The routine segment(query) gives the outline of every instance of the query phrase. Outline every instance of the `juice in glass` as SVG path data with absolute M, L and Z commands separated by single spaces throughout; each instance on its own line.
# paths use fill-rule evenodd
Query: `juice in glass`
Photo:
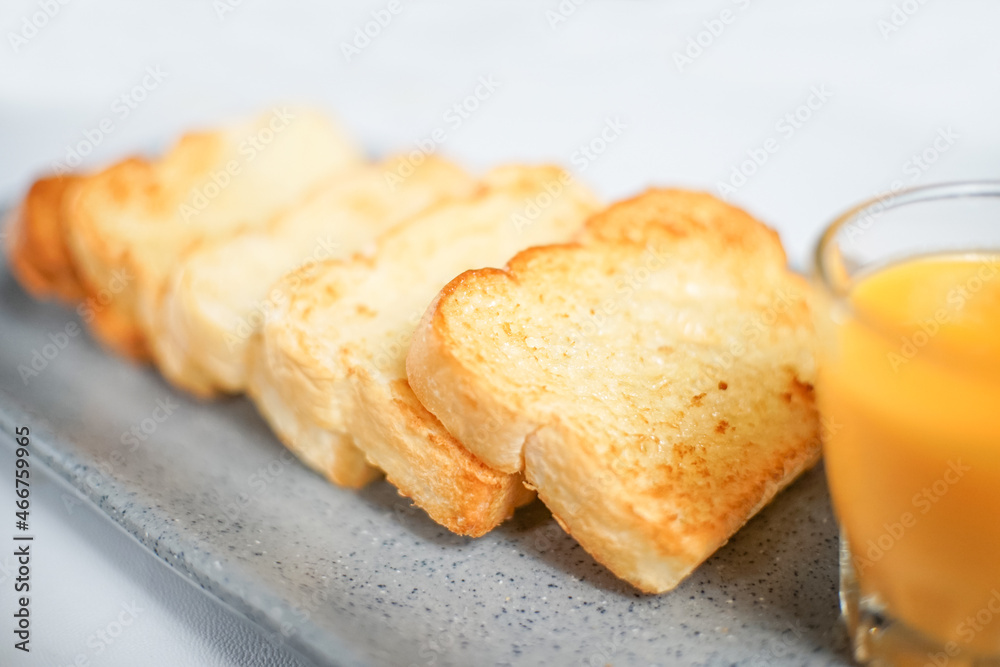
M 858 659 L 884 664 L 959 665 L 1000 658 L 1000 244 L 959 242 L 945 234 L 942 244 L 905 238 L 895 246 L 883 232 L 879 242 L 889 248 L 890 262 L 869 249 L 859 253 L 869 264 L 840 250 L 840 261 L 827 261 L 818 312 L 821 347 L 817 399 L 825 421 L 824 454 L 829 485 L 842 535 L 842 603 Z M 919 205 L 924 192 L 917 191 L 909 206 Z M 1000 185 L 995 203 L 1000 214 Z M 905 221 L 905 209 L 894 214 Z

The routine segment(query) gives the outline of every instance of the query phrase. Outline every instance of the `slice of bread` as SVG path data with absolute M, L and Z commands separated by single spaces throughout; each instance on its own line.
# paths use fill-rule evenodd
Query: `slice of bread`
M 417 327 L 407 359 L 408 380 L 416 396 L 470 452 L 498 470 L 523 473 L 561 525 L 597 560 L 645 592 L 671 590 L 797 475 L 817 461 L 820 451 L 813 393 L 813 337 L 805 281 L 788 271 L 778 235 L 746 214 L 706 194 L 656 189 L 589 219 L 580 243 L 529 249 L 514 257 L 506 268 L 464 272 L 444 288 Z
M 154 355 L 163 374 L 177 385 L 204 397 L 220 391 L 235 393 L 246 389 L 246 358 L 249 341 L 283 293 L 271 289 L 276 281 L 291 270 L 329 259 L 348 257 L 374 241 L 378 235 L 444 198 L 469 196 L 477 187 L 476 181 L 458 167 L 433 156 L 426 160 L 398 185 L 387 178 L 404 162 L 404 158 L 394 158 L 330 178 L 323 187 L 261 229 L 245 229 L 228 237 L 198 244 L 177 261 L 160 304 L 159 325 L 153 340 Z
M 75 304 L 84 298 L 85 293 L 65 242 L 64 231 L 67 226 L 63 204 L 67 189 L 79 181 L 81 177 L 67 175 L 42 178 L 33 184 L 22 203 L 12 211 L 4 229 L 7 233 L 6 246 L 12 272 L 21 284 L 36 298 L 52 298 L 67 303 Z
M 240 227 L 260 227 L 334 175 L 360 163 L 360 157 L 352 145 L 328 119 L 314 111 L 275 109 L 256 118 L 221 130 L 186 135 L 162 158 L 151 161 L 134 157 L 83 179 L 67 193 L 67 242 L 76 268 L 89 295 L 109 294 L 102 307 L 94 309 L 93 328 L 110 347 L 133 356 L 145 356 L 156 329 L 157 302 L 167 277 L 185 249 L 202 240 L 227 236 Z
M 466 200 L 443 203 L 383 235 L 373 255 L 322 265 L 308 275 L 287 276 L 281 286 L 288 295 L 267 319 L 250 389 L 277 431 L 316 467 L 332 460 L 334 468 L 323 471 L 337 482 L 339 468 L 353 469 L 361 458 L 386 472 L 387 478 L 435 520 L 456 533 L 479 536 L 510 516 L 514 508 L 532 497 L 523 487 L 521 473 L 505 474 L 489 468 L 463 448 L 414 397 L 406 381 L 405 356 L 411 334 L 427 304 L 448 280 L 467 268 L 500 265 L 515 252 L 532 245 L 569 239 L 597 206 L 592 195 L 555 167 L 502 167 L 487 175 L 482 193 Z M 323 431 L 335 434 L 338 452 L 330 459 L 327 441 L 309 441 L 309 436 Z M 261 382 L 282 404 L 269 406 L 262 387 Z
M 12 212 L 8 227 L 7 250 L 13 274 L 24 287 L 37 298 L 53 298 L 68 304 L 77 304 L 77 312 L 98 339 L 127 357 L 143 361 L 149 357 L 145 339 L 136 329 L 128 312 L 122 309 L 115 296 L 130 280 L 130 274 L 123 268 L 113 268 L 104 284 L 91 283 L 78 268 L 78 262 L 70 248 L 68 237 L 74 223 L 72 203 L 76 190 L 88 179 L 84 174 L 44 177 L 33 184 L 21 205 Z

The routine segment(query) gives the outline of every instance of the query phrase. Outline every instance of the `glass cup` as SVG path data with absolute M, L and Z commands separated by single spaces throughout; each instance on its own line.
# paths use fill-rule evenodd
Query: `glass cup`
M 819 346 L 819 371 L 815 393 L 824 419 L 823 437 L 826 472 L 841 535 L 840 564 L 840 603 L 857 661 L 870 664 L 935 666 L 1000 665 L 1000 361 L 967 349 L 929 344 L 951 317 L 976 298 L 994 298 L 1000 285 L 1000 181 L 935 185 L 900 191 L 859 205 L 834 221 L 821 238 L 815 254 L 816 317 Z M 889 298 L 881 312 L 852 300 L 858 282 L 904 260 L 933 256 L 963 256 L 970 270 L 952 284 L 923 287 L 927 293 L 948 295 L 933 316 L 898 327 L 889 314 L 907 306 Z M 1000 340 L 1000 311 L 991 321 Z

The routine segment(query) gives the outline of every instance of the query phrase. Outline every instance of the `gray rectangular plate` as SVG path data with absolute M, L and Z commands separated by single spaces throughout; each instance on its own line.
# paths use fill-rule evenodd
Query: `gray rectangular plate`
M 0 426 L 8 437 L 17 424 L 31 426 L 36 455 L 151 550 L 185 576 L 265 628 L 274 641 L 286 643 L 322 665 L 635 665 L 658 664 L 824 665 L 848 662 L 837 620 L 837 533 L 821 468 L 807 473 L 671 594 L 644 596 L 606 571 L 561 530 L 539 502 L 519 511 L 513 519 L 479 540 L 456 537 L 435 524 L 382 481 L 358 493 L 331 486 L 285 452 L 245 398 L 203 404 L 169 388 L 152 369 L 136 367 L 104 351 L 84 333 L 66 334 L 68 324 L 81 325 L 74 311 L 32 301 L 0 263 Z

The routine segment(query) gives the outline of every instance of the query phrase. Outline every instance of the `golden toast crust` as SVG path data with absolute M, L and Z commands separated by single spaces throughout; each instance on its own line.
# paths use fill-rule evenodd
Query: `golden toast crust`
M 100 308 L 94 308 L 91 326 L 107 345 L 125 354 L 162 359 L 160 305 L 171 270 L 187 250 L 206 239 L 222 238 L 242 228 L 259 228 L 314 189 L 323 179 L 357 164 L 360 158 L 354 148 L 325 117 L 312 111 L 276 109 L 269 114 L 216 131 L 190 133 L 182 137 L 163 157 L 153 160 L 130 158 L 79 181 L 67 196 L 66 243 L 88 295 L 108 296 Z M 201 395 L 207 393 L 204 377 L 192 377 L 191 388 Z
M 776 234 L 746 214 L 702 193 L 651 191 L 591 218 L 578 244 L 533 248 L 514 256 L 505 270 L 467 271 L 443 289 L 417 329 L 407 360 L 407 374 L 416 397 L 471 451 L 493 467 L 508 471 L 521 469 L 563 526 L 598 560 L 645 592 L 667 591 L 722 544 L 781 488 L 818 459 L 817 417 L 812 394 L 812 336 L 805 281 L 789 273 Z
M 470 198 L 441 204 L 382 235 L 373 254 L 321 264 L 311 274 L 286 276 L 287 297 L 264 325 L 260 357 L 266 359 L 272 381 L 282 383 L 278 392 L 290 398 L 314 425 L 349 436 L 371 464 L 386 471 L 387 478 L 439 523 L 464 535 L 481 535 L 509 516 L 515 507 L 533 496 L 522 487 L 523 475 L 492 470 L 461 446 L 415 399 L 406 382 L 405 356 L 411 332 L 430 298 L 456 273 L 470 266 L 500 263 L 519 249 L 535 243 L 569 238 L 596 207 L 593 197 L 579 186 L 566 186 L 564 172 L 555 168 L 505 168 L 494 169 L 485 179 L 483 190 Z M 562 182 L 563 195 L 523 227 L 514 223 L 526 202 Z
M 331 259 L 346 258 L 370 245 L 382 233 L 441 200 L 469 195 L 478 186 L 475 180 L 455 165 L 436 157 L 427 158 L 401 185 L 387 182 L 385 173 L 394 173 L 403 159 L 394 157 L 377 164 L 367 164 L 325 180 L 318 189 L 260 229 L 242 229 L 220 239 L 203 240 L 180 257 L 160 301 L 158 361 L 162 371 L 173 383 L 199 394 L 236 393 L 246 389 L 246 361 L 249 348 L 268 312 L 275 308 L 284 291 L 273 286 L 285 273 Z
M 22 285 L 36 298 L 53 298 L 65 303 L 75 304 L 84 298 L 85 293 L 64 239 L 67 224 L 63 207 L 66 191 L 79 181 L 79 177 L 67 175 L 42 178 L 33 184 L 21 205 L 12 212 L 6 228 L 8 234 L 7 251 L 14 274 Z

